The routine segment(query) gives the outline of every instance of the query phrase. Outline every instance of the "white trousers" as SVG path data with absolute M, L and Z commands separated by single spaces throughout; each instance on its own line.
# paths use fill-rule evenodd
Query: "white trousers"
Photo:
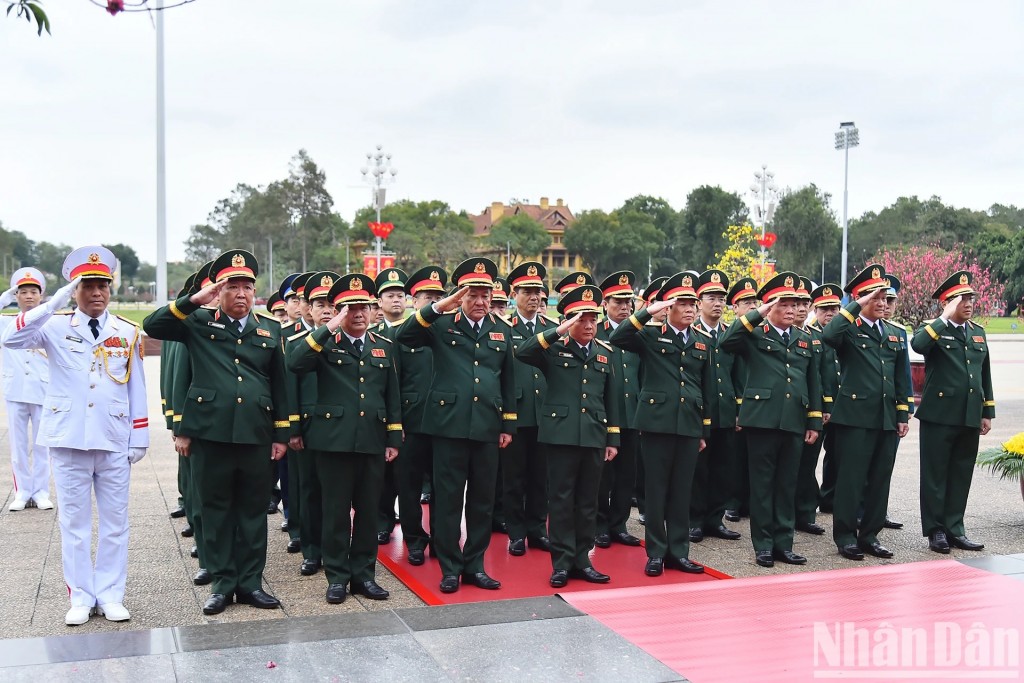
M 7 400 L 7 407 L 12 468 L 16 498 L 26 502 L 41 493 L 49 498 L 50 461 L 47 447 L 38 443 L 38 434 L 42 405 Z M 31 422 L 31 440 L 28 436 Z
M 130 465 L 127 453 L 59 448 L 50 448 L 54 479 L 59 503 L 58 508 L 61 533 L 63 570 L 72 606 L 91 606 L 123 602 L 127 573 L 127 555 L 129 535 L 128 516 Z M 95 563 L 91 557 L 92 539 L 92 503 L 94 491 L 98 515 L 98 539 Z

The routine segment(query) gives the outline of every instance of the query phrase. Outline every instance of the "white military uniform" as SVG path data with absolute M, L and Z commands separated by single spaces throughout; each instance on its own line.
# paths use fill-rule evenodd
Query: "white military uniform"
M 38 435 L 42 408 L 49 380 L 49 369 L 45 351 L 38 349 L 15 350 L 4 347 L 2 353 L 2 389 L 7 409 L 15 500 L 24 504 L 32 500 L 49 500 L 50 461 L 47 447 L 39 443 Z M 45 283 L 40 272 L 34 269 L 24 268 L 15 272 L 11 282 L 12 290 L 0 294 L 0 310 L 10 304 L 19 285 L 37 283 L 42 294 Z M 15 322 L 14 315 L 0 317 L 0 335 Z
M 106 311 L 96 320 L 97 337 L 92 334 L 91 318 L 80 311 L 55 315 L 55 310 L 71 293 L 67 286 L 48 302 L 17 317 L 4 333 L 3 345 L 11 349 L 43 349 L 48 357 L 50 376 L 40 427 L 40 442 L 49 446 L 59 506 L 63 567 L 73 609 L 122 602 L 127 572 L 129 479 L 130 462 L 142 458 L 149 442 L 146 392 L 139 327 Z M 92 495 L 94 490 L 97 506 L 99 533 L 95 563 L 91 560 L 92 534 Z

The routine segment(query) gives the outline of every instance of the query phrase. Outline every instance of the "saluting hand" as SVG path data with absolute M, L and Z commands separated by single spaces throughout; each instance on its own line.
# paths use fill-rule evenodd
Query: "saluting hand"
M 880 288 L 858 298 L 857 301 L 858 305 L 863 308 L 870 302 L 877 299 L 885 299 L 887 292 L 887 288 Z
M 941 317 L 944 320 L 948 323 L 955 312 L 963 296 L 959 295 L 946 302 Z
M 646 311 L 653 316 L 654 315 L 666 309 L 670 308 L 673 304 L 675 300 L 658 300 L 646 307 Z
M 216 300 L 219 296 L 221 290 L 224 286 L 227 280 L 222 280 L 221 282 L 213 283 L 209 285 L 190 297 L 191 302 L 199 306 L 204 306 Z
M 469 287 L 461 287 L 448 296 L 435 303 L 434 306 L 439 313 L 446 313 L 455 310 L 460 306 L 463 299 L 469 290 Z
M 583 312 L 579 312 L 572 317 L 567 319 L 560 323 L 556 329 L 557 334 L 561 336 L 565 334 L 582 319 Z
M 343 322 L 347 319 L 349 308 L 347 304 L 342 306 L 340 310 L 326 325 L 330 332 L 333 334 L 341 327 Z
M 773 308 L 780 299 L 779 297 L 778 297 L 768 302 L 764 303 L 756 309 L 757 311 L 762 318 L 766 317 L 768 312 Z

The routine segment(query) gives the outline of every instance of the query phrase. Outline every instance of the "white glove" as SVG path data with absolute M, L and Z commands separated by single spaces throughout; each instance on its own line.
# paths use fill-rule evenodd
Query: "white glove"
M 9 304 L 15 301 L 17 292 L 17 287 L 13 287 L 10 289 L 0 294 L 0 309 L 6 308 Z
M 130 464 L 135 464 L 145 457 L 147 450 L 146 448 L 136 447 L 130 447 L 129 450 L 128 457 Z
M 65 305 L 71 300 L 72 296 L 83 277 L 79 276 L 56 291 L 47 303 L 48 310 L 55 311 Z

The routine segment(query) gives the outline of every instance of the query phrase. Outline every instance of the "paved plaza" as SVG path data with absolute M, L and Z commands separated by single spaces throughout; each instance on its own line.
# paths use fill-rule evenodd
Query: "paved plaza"
M 577 664 L 589 671 L 603 670 L 605 679 L 623 680 L 623 666 L 636 667 L 629 680 L 671 680 L 677 676 L 619 637 L 553 598 L 431 609 L 378 563 L 378 582 L 391 593 L 390 601 L 376 602 L 354 595 L 341 606 L 324 603 L 325 576 L 301 577 L 297 569 L 302 557 L 285 553 L 287 535 L 279 530 L 281 514 L 268 517 L 269 554 L 265 576 L 268 590 L 282 600 L 283 610 L 261 610 L 237 606 L 211 619 L 200 614 L 208 589 L 190 583 L 197 564 L 188 554 L 192 541 L 178 535 L 184 522 L 167 516 L 177 503 L 176 458 L 168 433 L 155 418 L 149 455 L 133 468 L 130 507 L 131 531 L 126 605 L 133 619 L 119 625 L 95 617 L 86 625 L 69 629 L 62 621 L 69 604 L 61 570 L 60 538 L 56 511 L 6 511 L 14 490 L 7 484 L 0 513 L 0 570 L 5 578 L 6 595 L 0 638 L 23 639 L 74 634 L 123 633 L 123 653 L 181 657 L 184 650 L 194 650 L 194 658 L 174 666 L 141 657 L 117 666 L 110 662 L 80 663 L 75 671 L 111 679 L 190 680 L 188 665 L 216 672 L 222 648 L 239 648 L 238 661 L 265 669 L 272 656 L 291 656 L 316 666 L 302 642 L 329 640 L 341 656 L 353 637 L 377 639 L 381 653 L 393 652 L 392 662 L 378 661 L 379 671 L 401 681 L 401 666 L 390 673 L 405 651 L 413 662 L 433 661 L 436 668 L 406 673 L 418 680 L 476 679 L 499 680 L 500 665 L 486 649 L 497 638 L 523 637 L 520 653 L 537 653 L 554 678 L 568 678 Z M 977 470 L 967 511 L 967 535 L 987 545 L 980 554 L 953 549 L 953 559 L 1024 552 L 1024 506 L 1018 486 Z M 745 523 L 729 525 L 744 534 L 741 541 L 709 539 L 692 546 L 691 558 L 735 577 L 848 568 L 857 564 L 839 558 L 831 538 L 831 515 L 820 515 L 829 533 L 819 538 L 798 532 L 794 551 L 809 557 L 807 566 L 778 565 L 768 571 L 755 565 Z M 889 515 L 905 523 L 904 530 L 883 532 L 881 540 L 897 554 L 890 561 L 868 557 L 861 565 L 926 561 L 942 557 L 928 551 L 921 533 L 918 505 L 918 427 L 912 420 L 910 435 L 902 442 L 893 478 Z M 1024 338 L 992 336 L 991 343 L 997 410 L 993 431 L 982 439 L 982 448 L 995 446 L 1024 428 Z M 62 661 L 59 644 L 67 638 L 0 643 L 7 652 L 20 656 L 3 662 Z M 158 362 L 154 357 L 147 362 L 151 417 L 159 417 Z M 576 635 L 556 654 L 537 648 L 562 628 Z M 446 627 L 459 628 L 473 657 L 458 661 Z M 0 481 L 11 482 L 5 418 L 0 441 Z M 3 670 L 3 680 L 64 672 L 30 668 Z M 643 536 L 634 512 L 629 531 Z M 332 680 L 322 665 L 316 679 Z M 57 648 L 56 656 L 45 655 L 47 648 Z M 532 622 L 550 620 L 543 628 Z

